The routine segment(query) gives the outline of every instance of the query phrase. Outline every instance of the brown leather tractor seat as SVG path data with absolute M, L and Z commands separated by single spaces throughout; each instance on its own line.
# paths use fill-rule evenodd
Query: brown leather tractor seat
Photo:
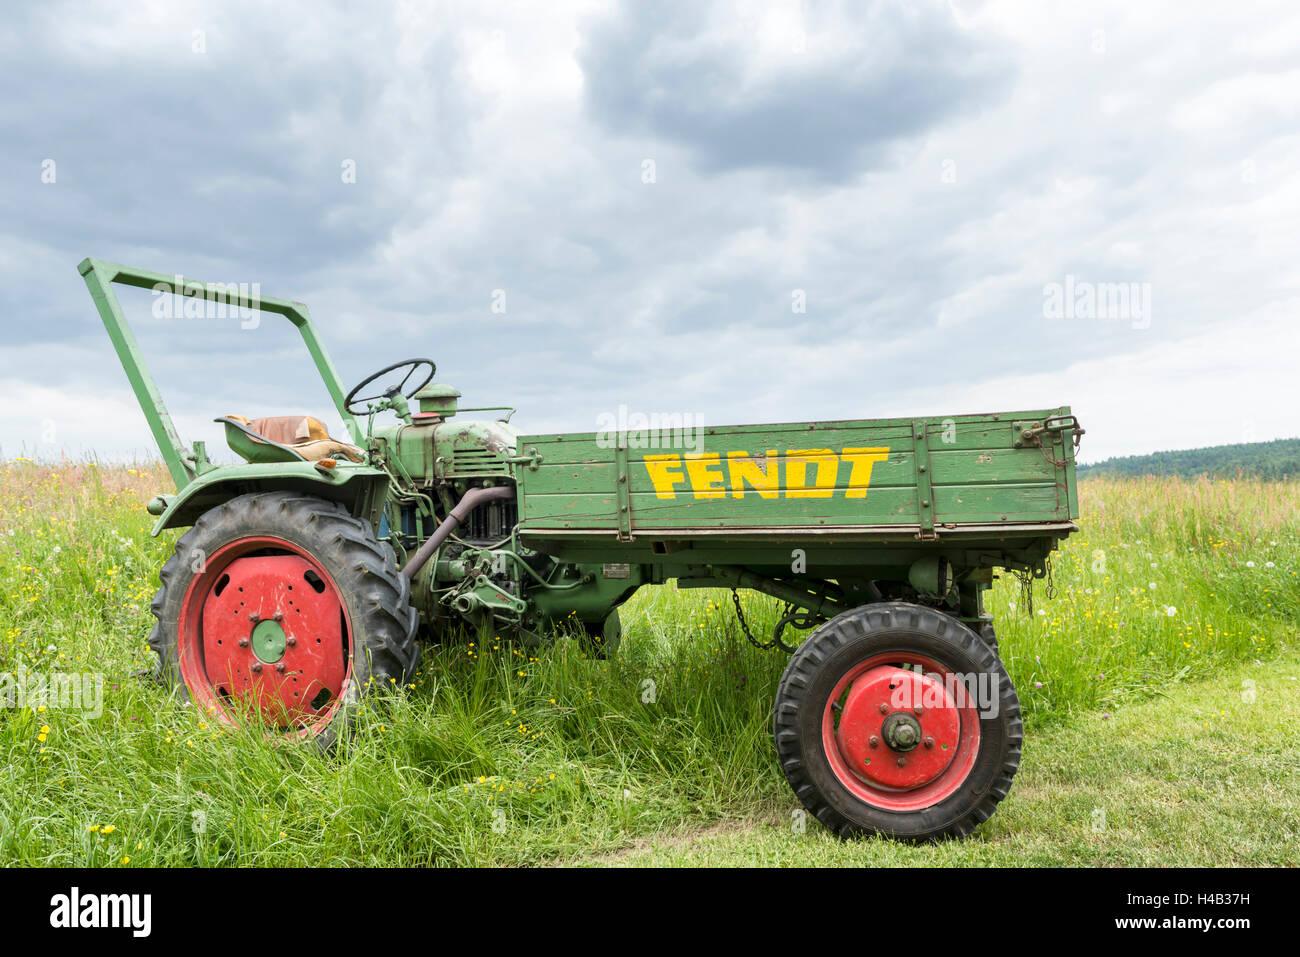
M 215 420 L 226 424 L 227 442 L 231 449 L 250 462 L 281 461 L 294 458 L 316 461 L 342 457 L 354 462 L 364 461 L 363 450 L 351 444 L 337 440 L 330 436 L 325 425 L 315 417 L 303 415 L 275 416 L 251 419 L 234 413 Z

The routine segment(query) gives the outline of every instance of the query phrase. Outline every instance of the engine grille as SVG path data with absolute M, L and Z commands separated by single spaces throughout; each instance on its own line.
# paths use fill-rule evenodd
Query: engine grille
M 451 467 L 449 474 L 459 476 L 499 475 L 508 473 L 508 465 L 499 454 L 487 450 L 471 449 L 456 449 L 453 454 Z

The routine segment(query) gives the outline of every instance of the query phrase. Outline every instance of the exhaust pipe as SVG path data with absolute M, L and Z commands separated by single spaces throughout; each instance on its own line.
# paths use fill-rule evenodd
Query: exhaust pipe
M 460 501 L 452 508 L 447 517 L 410 559 L 402 570 L 402 574 L 409 579 L 413 578 L 451 534 L 474 509 L 485 502 L 515 498 L 515 489 L 509 485 L 484 488 L 474 488 L 467 491 Z

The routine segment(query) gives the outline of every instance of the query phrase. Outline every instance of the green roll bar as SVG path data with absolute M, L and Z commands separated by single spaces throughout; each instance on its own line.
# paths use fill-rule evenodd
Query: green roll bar
M 192 451 L 185 448 L 145 362 L 118 300 L 111 287 L 113 283 L 190 297 L 284 316 L 297 327 L 325 385 L 354 442 L 359 445 L 363 442 L 360 426 L 344 406 L 345 390 L 337 371 L 318 335 L 304 303 L 259 296 L 249 297 L 231 284 L 198 283 L 179 276 L 169 276 L 88 258 L 77 266 L 86 283 L 165 462 L 180 491 L 210 466 L 201 442 L 195 442 Z

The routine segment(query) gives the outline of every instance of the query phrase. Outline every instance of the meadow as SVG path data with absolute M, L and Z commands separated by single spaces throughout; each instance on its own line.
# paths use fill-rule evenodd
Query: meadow
M 1001 810 L 965 842 L 916 847 L 877 840 L 841 843 L 801 816 L 772 755 L 769 709 L 786 656 L 746 645 L 726 592 L 646 588 L 624 608 L 625 642 L 614 660 L 592 661 L 568 635 L 537 649 L 474 636 L 427 648 L 414 689 L 376 698 L 334 754 L 270 745 L 254 733 L 218 726 L 135 674 L 152 668 L 149 602 L 176 532 L 152 539 L 142 503 L 169 484 L 162 468 L 12 461 L 0 465 L 0 673 L 103 675 L 102 715 L 38 707 L 0 707 L 0 864 L 117 866 L 726 863 L 923 864 L 1050 863 L 1297 864 L 1300 782 L 1292 757 L 1300 740 L 1298 524 L 1300 484 L 1287 482 L 1093 478 L 1081 483 L 1081 529 L 1054 558 L 1051 584 L 1037 582 L 1031 610 L 1016 578 L 997 581 L 992 602 L 1005 663 L 1021 698 L 1028 733 L 1022 772 Z M 746 594 L 745 605 L 760 627 L 776 618 L 776 602 Z

